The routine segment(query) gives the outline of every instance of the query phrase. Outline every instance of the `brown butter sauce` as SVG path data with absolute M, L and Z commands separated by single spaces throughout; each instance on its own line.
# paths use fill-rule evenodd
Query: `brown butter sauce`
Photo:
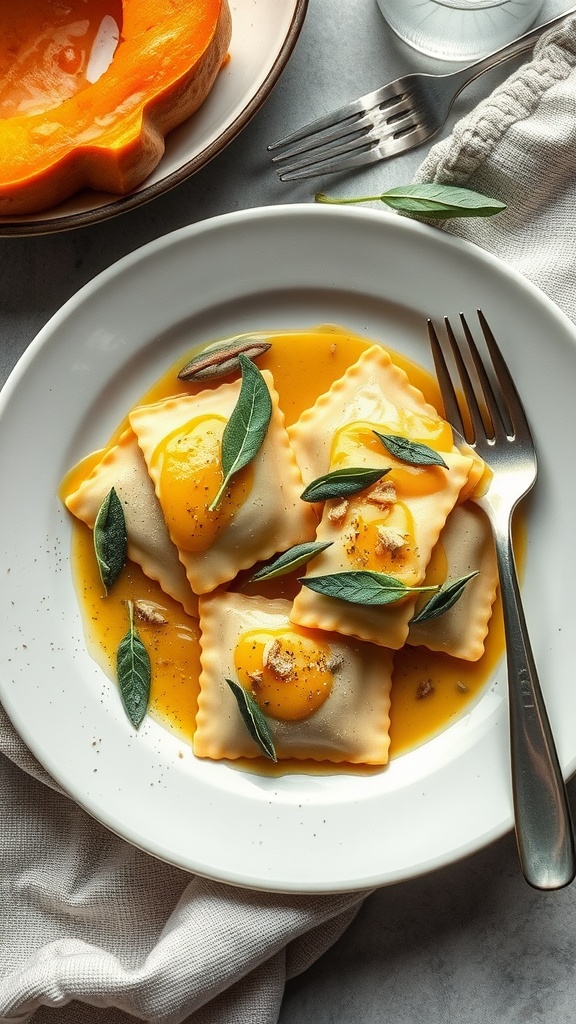
M 153 601 L 161 607 L 168 624 L 159 627 L 138 621 L 138 628 L 152 661 L 151 715 L 187 742 L 191 742 L 194 730 L 200 666 L 198 621 L 189 616 L 136 566 L 129 562 L 112 594 L 104 598 L 93 551 L 92 531 L 74 520 L 72 555 L 74 574 L 90 652 L 108 675 L 113 677 L 117 645 L 128 628 L 124 603 L 127 599 Z M 461 717 L 479 696 L 502 654 L 504 643 L 500 606 L 496 603 L 483 657 L 473 664 L 420 648 L 407 646 L 396 654 L 392 692 L 390 757 L 397 756 L 425 742 Z M 325 326 L 307 331 L 274 333 L 272 349 L 258 360 L 258 367 L 272 371 L 287 425 L 291 424 L 373 343 L 337 327 Z M 178 379 L 177 374 L 193 353 L 185 353 L 149 390 L 138 404 L 153 402 L 172 395 L 198 392 L 213 384 L 192 385 Z M 277 767 L 258 758 L 254 764 L 242 762 L 242 768 L 277 773 L 289 771 L 330 772 L 347 770 L 370 775 L 379 769 L 309 762 L 284 764 Z M 404 369 L 412 382 L 436 408 L 441 404 L 437 384 L 429 373 L 395 351 L 389 350 L 394 362 Z M 260 587 L 258 593 L 269 596 L 290 596 L 295 582 L 286 577 Z M 90 457 L 70 472 L 61 490 L 72 491 L 96 460 Z M 108 443 L 113 443 L 127 424 L 125 419 Z

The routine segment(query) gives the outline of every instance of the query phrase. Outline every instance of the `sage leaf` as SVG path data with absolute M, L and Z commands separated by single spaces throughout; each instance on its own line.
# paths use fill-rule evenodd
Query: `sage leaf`
M 240 713 L 251 736 L 257 744 L 264 755 L 275 762 L 277 758 L 272 736 L 267 721 L 258 704 L 245 688 L 232 680 L 226 678 L 227 683 L 235 697 Z
M 384 469 L 360 468 L 349 467 L 330 472 L 312 481 L 301 494 L 301 499 L 308 502 L 318 502 L 327 500 L 331 498 L 343 498 L 356 493 L 374 484 L 390 471 L 389 467 Z
M 190 360 L 178 373 L 179 378 L 188 381 L 201 381 L 212 380 L 229 375 L 240 368 L 239 357 L 242 354 L 253 361 L 271 348 L 271 343 L 264 340 L 262 335 L 257 334 L 251 335 L 246 334 L 211 345 Z
M 473 578 L 478 575 L 478 571 L 473 571 L 467 575 L 455 580 L 442 585 L 438 591 L 430 598 L 418 613 L 411 621 L 411 623 L 417 624 L 439 617 L 451 608 L 458 600 L 461 596 L 468 582 Z
M 127 537 L 124 512 L 116 491 L 113 486 L 100 506 L 94 525 L 93 536 L 94 548 L 100 576 L 106 592 L 111 588 L 118 578 L 126 561 Z
M 506 205 L 498 200 L 464 188 L 440 183 L 416 183 L 390 189 L 380 195 L 346 198 L 331 198 L 320 192 L 315 197 L 316 202 L 346 205 L 357 203 L 380 201 L 391 208 L 416 218 L 421 217 L 428 219 L 446 219 L 460 217 L 484 217 L 496 215 L 506 209 Z
M 391 455 L 407 463 L 415 465 L 437 465 L 447 469 L 449 468 L 439 452 L 422 443 L 413 441 L 404 437 L 396 435 L 384 435 L 375 430 L 373 432 Z
M 151 667 L 148 652 L 137 631 L 134 622 L 134 607 L 132 601 L 128 601 L 129 629 L 118 646 L 116 663 L 117 675 L 122 701 L 127 714 L 133 726 L 138 729 L 146 714 L 149 700 L 151 677 Z
M 264 566 L 250 577 L 249 583 L 261 580 L 276 578 L 286 575 L 303 565 L 327 548 L 331 546 L 333 542 L 318 542 L 314 541 L 296 545 L 280 555 L 272 562 Z
M 439 588 L 435 586 L 425 586 L 409 587 L 392 575 L 368 570 L 353 570 L 318 576 L 302 577 L 299 582 L 308 588 L 318 593 L 356 604 L 375 606 L 393 603 L 410 594 L 425 591 L 435 591 Z
M 272 401 L 264 378 L 253 362 L 241 353 L 238 358 L 242 374 L 242 381 L 238 399 L 223 433 L 221 458 L 224 478 L 216 496 L 209 507 L 209 511 L 215 511 L 233 475 L 252 461 L 264 441 L 272 413 Z
M 380 197 L 381 201 L 393 209 L 413 215 L 434 219 L 444 219 L 460 217 L 488 217 L 499 213 L 506 208 L 506 204 L 473 191 L 455 186 L 438 183 L 422 183 L 390 189 Z

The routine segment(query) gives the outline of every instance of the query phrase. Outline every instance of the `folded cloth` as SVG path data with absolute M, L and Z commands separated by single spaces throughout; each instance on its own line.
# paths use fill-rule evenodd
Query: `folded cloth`
M 53 1021 L 53 1014 L 37 1007 L 62 1007 L 58 1024 L 103 1024 L 102 1015 L 89 1007 L 113 1007 L 123 1012 L 105 1016 L 106 1024 L 126 1024 L 131 1018 L 171 1024 L 189 1020 L 195 1024 L 272 1024 L 277 1018 L 286 979 L 304 970 L 335 941 L 351 921 L 362 899 L 359 894 L 304 896 L 278 895 L 238 889 L 191 875 L 149 857 L 107 831 L 69 800 L 31 755 L 0 708 L 0 759 L 2 808 L 0 902 L 0 1022 Z
M 302 971 L 333 943 L 351 921 L 361 901 L 361 895 L 285 896 L 240 890 L 189 875 L 153 859 L 109 833 L 64 796 L 19 739 L 5 715 L 0 714 L 0 796 L 3 825 L 0 836 L 0 1024 L 34 1019 L 34 1024 L 52 1024 L 57 1006 L 59 1024 L 122 1024 L 134 1018 L 159 1024 L 272 1024 L 277 1021 L 285 979 Z M 499 255 L 537 284 L 576 322 L 576 290 L 573 285 L 576 254 L 576 17 L 542 37 L 533 58 L 456 126 L 450 138 L 434 147 L 418 172 L 418 179 L 464 185 L 507 202 L 508 210 L 494 218 L 446 221 L 443 227 Z
M 512 265 L 550 297 L 572 320 L 576 322 L 576 290 L 574 286 L 574 268 L 576 261 L 576 176 L 574 155 L 576 151 L 576 17 L 569 17 L 559 26 L 546 33 L 536 45 L 532 58 L 454 127 L 451 136 L 434 146 L 416 174 L 417 181 L 447 183 L 462 186 L 506 202 L 508 209 L 492 218 L 450 219 L 441 225 L 445 231 L 476 243 Z

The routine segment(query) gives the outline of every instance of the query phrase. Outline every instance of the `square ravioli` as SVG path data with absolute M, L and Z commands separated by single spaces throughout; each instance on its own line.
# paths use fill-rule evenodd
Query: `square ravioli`
M 445 478 L 444 485 L 437 490 L 410 496 L 396 489 L 393 470 L 384 479 L 389 481 L 386 487 L 377 485 L 369 490 L 365 499 L 351 499 L 342 503 L 336 499 L 327 502 L 317 533 L 317 540 L 331 545 L 310 562 L 303 579 L 336 573 L 363 570 L 393 575 L 407 586 L 418 586 L 423 583 L 428 562 L 449 514 L 457 501 L 460 490 L 467 478 L 471 460 L 456 454 L 443 453 L 449 470 L 433 467 L 435 479 Z M 381 605 L 356 604 L 318 593 L 304 585 L 293 602 L 292 620 L 302 626 L 323 629 L 361 638 L 394 650 L 405 644 L 418 595 L 409 595 L 391 604 Z M 391 499 L 387 505 L 387 494 Z
M 379 345 L 372 345 L 359 358 L 293 425 L 287 429 L 306 486 L 329 470 L 333 437 L 341 426 L 357 421 L 386 423 L 391 433 L 403 433 L 407 415 L 423 417 L 423 423 L 439 421 L 438 413 L 424 398 L 421 392 L 410 383 L 405 372 L 394 364 L 389 354 Z
M 369 644 L 294 626 L 290 620 L 290 602 L 283 599 L 266 599 L 230 593 L 200 597 L 201 659 L 200 691 L 193 750 L 197 756 L 216 759 L 254 758 L 260 756 L 260 749 L 249 733 L 226 679 L 239 682 L 251 691 L 266 716 L 278 758 L 382 765 L 388 761 L 390 696 L 392 665 L 392 654 Z
M 312 577 L 359 570 L 392 575 L 407 587 L 422 585 L 428 562 L 448 516 L 455 505 L 474 465 L 473 459 L 454 448 L 451 429 L 378 345 L 371 347 L 296 424 L 290 435 L 304 467 L 305 476 L 353 468 L 382 470 L 382 479 L 348 498 L 326 500 L 316 539 L 331 545 L 309 564 L 301 591 L 294 601 L 292 621 L 306 627 L 341 632 L 395 649 L 404 645 L 417 597 L 411 595 L 389 605 L 360 605 L 321 594 L 305 586 Z M 377 435 L 394 435 L 438 451 L 444 464 L 413 463 L 392 454 Z
M 458 601 L 438 618 L 410 624 L 407 643 L 417 645 L 467 661 L 476 661 L 482 656 L 498 585 L 498 571 L 491 527 L 483 511 L 471 503 L 456 506 L 450 514 L 432 556 L 426 578 L 427 582 L 442 582 L 462 577 L 475 570 L 479 574 L 468 583 Z
M 241 384 L 239 380 L 197 394 L 174 397 L 131 411 L 130 421 L 144 455 L 171 538 L 177 548 L 193 591 L 198 594 L 208 593 L 252 565 L 294 545 L 314 538 L 316 523 L 314 512 L 300 497 L 303 489 L 301 474 L 289 441 L 271 374 L 264 370 L 263 375 L 272 400 L 272 415 L 265 439 L 254 459 L 232 478 L 225 494 L 215 512 L 208 508 L 222 481 L 220 450 L 223 431 L 237 402 Z
M 64 497 L 65 504 L 71 513 L 92 529 L 101 505 L 113 486 L 122 504 L 126 523 L 128 557 L 139 565 L 147 576 L 157 581 L 164 592 L 181 603 L 188 614 L 197 616 L 197 598 L 192 591 L 176 549 L 169 536 L 161 509 L 141 451 L 132 430 L 128 429 L 121 434 L 118 442 L 107 450 L 92 471 L 75 490 Z

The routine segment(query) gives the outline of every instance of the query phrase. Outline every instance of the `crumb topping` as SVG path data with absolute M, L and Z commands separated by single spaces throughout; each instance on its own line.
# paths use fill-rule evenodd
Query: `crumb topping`
M 139 599 L 134 602 L 134 610 L 136 615 L 141 621 L 156 625 L 165 625 L 168 621 L 156 605 L 152 602 Z
M 326 666 L 329 671 L 334 674 L 341 670 L 344 664 L 344 660 L 342 655 L 331 651 L 331 652 L 326 662 Z
M 366 501 L 381 508 L 386 508 L 392 504 L 397 500 L 397 492 L 394 483 L 384 478 L 376 483 L 368 492 L 366 497 Z
M 349 505 L 348 499 L 342 498 L 337 501 L 329 510 L 327 516 L 329 522 L 338 524 L 342 522 L 346 515 Z
M 406 536 L 391 528 L 384 525 L 377 526 L 377 541 L 375 547 L 376 554 L 383 554 L 387 551 L 391 552 L 395 552 L 403 548 L 406 543 Z
M 264 667 L 268 668 L 281 679 L 287 679 L 291 674 L 294 668 L 295 662 L 294 655 L 290 652 L 283 651 L 280 641 L 276 638 L 268 642 L 264 648 L 263 657 L 263 661 Z
M 420 700 L 430 696 L 435 692 L 435 687 L 431 679 L 429 678 L 421 681 L 418 685 L 416 693 L 416 698 Z

